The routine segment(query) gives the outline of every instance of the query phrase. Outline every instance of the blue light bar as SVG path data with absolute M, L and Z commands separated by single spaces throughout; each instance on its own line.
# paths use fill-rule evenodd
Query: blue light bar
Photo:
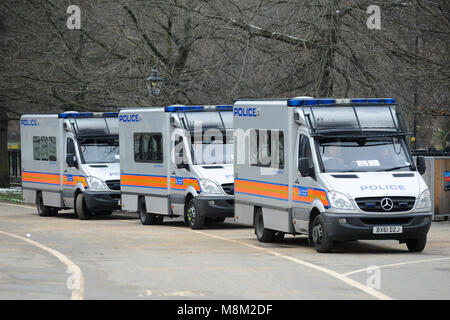
M 83 118 L 98 117 L 113 118 L 117 118 L 118 116 L 118 112 L 106 112 L 102 113 L 84 112 L 80 113 L 76 112 L 73 113 L 62 113 L 58 114 L 59 119 L 60 118 Z
M 305 106 L 322 105 L 357 104 L 395 104 L 395 99 L 391 98 L 358 98 L 356 99 L 292 99 L 288 100 L 287 105 L 290 106 Z
M 213 110 L 228 111 L 232 111 L 232 106 L 224 105 L 221 105 L 217 106 L 167 106 L 164 108 L 165 112 L 180 112 L 199 111 L 209 111 Z
M 233 106 L 229 105 L 222 105 L 220 106 L 216 106 L 216 109 L 218 109 L 222 111 L 231 111 L 233 110 Z
M 78 113 L 61 113 L 57 116 L 60 118 L 72 118 L 89 117 L 93 117 L 94 113 L 90 112 L 86 112 L 80 113 L 76 112 Z
M 118 116 L 118 112 L 104 112 L 103 115 L 105 117 L 117 118 Z

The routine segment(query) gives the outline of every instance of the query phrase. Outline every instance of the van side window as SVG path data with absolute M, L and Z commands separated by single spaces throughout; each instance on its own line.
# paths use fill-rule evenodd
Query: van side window
M 48 137 L 48 146 L 49 144 L 48 155 L 49 161 L 56 161 L 57 157 L 56 146 L 56 137 Z
M 135 162 L 163 163 L 163 146 L 162 133 L 134 133 L 134 158 Z
M 33 159 L 43 161 L 56 161 L 56 137 L 52 136 L 51 137 L 45 136 L 33 136 Z
M 299 151 L 298 158 L 308 158 L 312 160 L 312 156 L 309 138 L 306 136 L 302 134 L 301 134 L 299 138 Z
M 40 136 L 34 136 L 33 139 L 33 156 L 34 160 L 41 160 L 40 149 L 41 146 L 40 141 Z
M 252 129 L 250 132 L 250 163 L 252 166 L 267 167 L 283 169 L 284 167 L 284 133 L 282 130 L 268 129 Z
M 75 145 L 73 139 L 69 138 L 67 138 L 66 155 L 68 154 L 72 154 L 75 155 L 76 153 L 75 149 Z
M 185 149 L 183 138 L 182 136 L 176 136 L 175 139 L 174 143 L 175 160 L 175 164 L 177 168 L 181 168 L 181 164 L 183 161 L 186 162 L 184 149 Z

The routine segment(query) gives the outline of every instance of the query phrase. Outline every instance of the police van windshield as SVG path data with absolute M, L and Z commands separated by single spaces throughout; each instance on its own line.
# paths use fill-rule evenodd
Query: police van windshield
M 192 145 L 193 161 L 195 165 L 214 164 L 233 164 L 233 157 L 234 147 L 232 143 L 224 143 L 226 144 L 218 143 L 214 143 L 200 142 Z
M 103 139 L 88 139 L 90 140 L 79 141 L 80 152 L 81 151 L 82 162 L 87 164 L 102 163 L 120 163 L 119 148 L 119 141 L 116 139 L 105 140 Z
M 408 153 L 403 139 L 391 137 L 365 137 L 363 138 L 319 138 L 318 143 L 319 155 L 321 156 L 324 168 L 324 172 L 366 172 L 389 171 L 411 171 L 415 169 Z

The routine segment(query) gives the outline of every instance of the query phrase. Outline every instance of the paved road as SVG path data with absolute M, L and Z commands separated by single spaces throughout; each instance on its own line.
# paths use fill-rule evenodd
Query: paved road
M 450 299 L 450 222 L 434 222 L 430 231 L 427 247 L 423 253 L 408 253 L 406 245 L 391 241 L 363 241 L 337 244 L 335 254 L 318 254 L 307 242 L 307 238 L 289 236 L 281 243 L 262 244 L 257 241 L 252 229 L 230 221 L 220 224 L 213 224 L 202 230 L 194 231 L 184 226 L 180 219 L 168 219 L 160 226 L 142 226 L 136 214 L 117 214 L 86 221 L 79 221 L 71 211 L 64 211 L 56 217 L 43 218 L 38 216 L 35 208 L 31 207 L 0 203 L 0 299 L 233 299 Z M 367 274 L 367 268 L 373 264 L 382 268 Z M 366 286 L 367 280 L 374 285 L 380 284 L 378 290 Z

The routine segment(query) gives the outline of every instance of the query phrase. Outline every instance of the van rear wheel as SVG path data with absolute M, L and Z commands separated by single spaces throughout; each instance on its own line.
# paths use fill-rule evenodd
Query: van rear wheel
M 141 222 L 144 225 L 155 225 L 162 222 L 163 219 L 161 219 L 156 215 L 152 213 L 147 212 L 146 207 L 145 199 L 141 198 L 139 202 L 139 209 L 138 209 Z
M 255 233 L 259 242 L 273 242 L 275 237 L 275 231 L 273 230 L 268 229 L 264 228 L 264 224 L 262 210 L 258 209 L 255 216 Z
M 91 212 L 90 211 L 87 207 L 86 202 L 85 202 L 83 193 L 79 193 L 76 198 L 75 205 L 75 211 L 77 215 L 80 220 L 87 220 L 91 218 L 92 216 Z
M 37 209 L 39 216 L 44 217 L 52 216 L 57 214 L 57 210 L 55 210 L 51 207 L 50 206 L 46 206 L 43 204 L 43 200 L 42 193 L 39 192 L 37 196 L 36 205 L 37 205 Z
M 312 231 L 312 239 L 315 247 L 318 252 L 324 253 L 331 252 L 332 250 L 333 244 L 333 240 L 329 237 L 325 227 L 325 225 L 322 215 L 317 215 L 319 216 L 316 216 L 313 222 Z

